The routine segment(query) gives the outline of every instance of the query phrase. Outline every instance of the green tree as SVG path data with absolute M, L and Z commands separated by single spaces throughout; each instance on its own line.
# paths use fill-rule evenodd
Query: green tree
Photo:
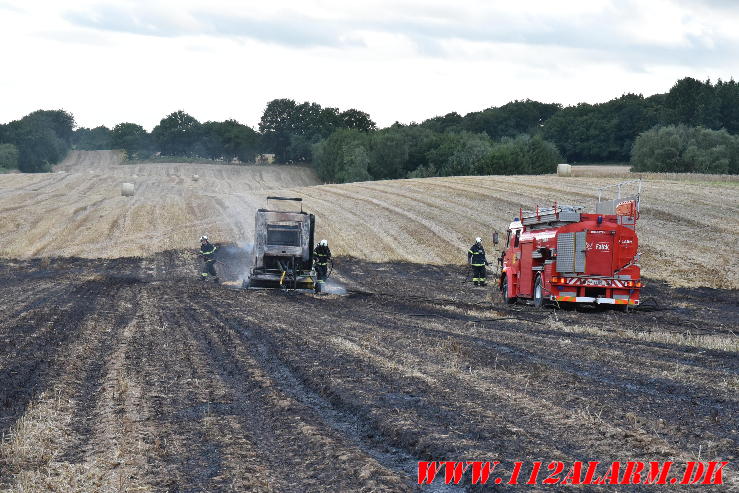
M 64 142 L 67 148 L 71 145 L 75 124 L 74 116 L 70 113 L 63 110 L 37 110 L 24 117 L 23 120 L 29 121 L 38 127 L 48 128 L 53 131 L 57 138 Z
M 374 129 L 374 123 L 366 113 L 353 109 L 340 113 L 337 108 L 328 107 L 324 108 L 315 103 L 305 102 L 299 104 L 291 99 L 276 99 L 269 102 L 263 114 L 259 124 L 259 130 L 262 134 L 262 143 L 264 148 L 275 153 L 278 161 L 286 162 L 297 161 L 310 161 L 315 144 L 328 137 L 336 130 L 344 128 L 351 128 L 366 131 Z
M 152 136 L 162 154 L 174 156 L 188 156 L 194 154 L 195 147 L 200 137 L 200 123 L 193 117 L 181 110 L 178 110 L 162 119 L 159 124 L 152 130 Z
M 391 179 L 400 178 L 405 176 L 405 170 L 409 155 L 409 148 L 407 144 L 406 138 L 402 131 L 395 128 L 390 128 L 369 134 L 369 151 L 370 155 L 369 172 L 374 179 Z
M 0 168 L 5 169 L 18 169 L 18 160 L 19 154 L 18 150 L 16 146 L 12 144 L 0 144 Z
M 243 162 L 253 162 L 256 154 L 259 143 L 259 136 L 253 129 L 234 120 L 226 120 L 219 125 L 219 133 L 223 147 L 224 157 L 229 160 L 236 158 Z
M 296 104 L 294 100 L 290 99 L 276 99 L 269 102 L 266 107 L 259 124 L 259 130 L 263 136 L 263 140 L 266 150 L 271 151 L 275 154 L 278 161 L 285 161 L 290 141 L 291 135 L 296 133 L 294 128 L 296 119 Z
M 115 126 L 111 132 L 111 144 L 114 149 L 124 149 L 128 158 L 132 159 L 136 157 L 141 158 L 148 157 L 151 153 L 151 137 L 143 127 L 134 123 L 120 123 Z
M 333 183 L 342 183 L 346 181 L 358 179 L 362 180 L 372 178 L 367 171 L 369 166 L 368 133 L 352 129 L 339 129 L 333 133 L 326 139 L 321 141 L 313 146 L 312 153 L 314 157 L 313 162 L 317 173 L 323 181 Z
M 497 108 L 490 108 L 483 111 L 470 113 L 463 118 L 459 126 L 460 130 L 465 130 L 472 133 L 486 132 L 494 141 L 504 136 L 511 137 L 526 133 L 531 134 L 538 133 L 541 125 L 562 108 L 559 104 L 549 104 L 528 100 L 514 101 Z
M 350 109 L 342 112 L 338 115 L 340 119 L 342 127 L 352 129 L 368 132 L 376 129 L 376 124 L 371 119 L 369 113 L 354 109 Z
M 562 109 L 542 124 L 542 134 L 546 139 L 555 142 L 568 161 L 573 162 L 611 162 L 628 160 L 634 140 L 639 134 L 657 124 L 659 120 L 660 107 L 657 99 L 633 94 L 626 94 L 606 103 L 592 105 L 584 103 Z
M 638 137 L 633 148 L 631 161 L 633 171 L 714 173 L 739 173 L 739 137 L 731 135 L 724 129 L 718 131 L 699 127 L 690 127 L 686 125 L 670 125 L 651 129 Z
M 665 123 L 682 124 L 690 126 L 703 126 L 708 128 L 717 129 L 722 126 L 720 119 L 720 101 L 710 81 L 702 82 L 690 77 L 686 77 L 676 82 L 667 94 L 665 101 Z
M 456 134 L 444 134 L 440 139 L 437 147 L 428 153 L 428 162 L 437 172 L 439 176 L 454 176 L 479 174 L 482 159 L 493 149 L 493 141 L 484 133 L 477 133 L 463 132 Z
M 504 138 L 498 143 L 493 148 L 481 161 L 478 167 L 479 174 L 500 174 L 504 175 L 515 174 L 545 174 L 553 172 L 557 163 L 561 161 L 561 155 L 554 144 L 546 141 L 540 136 L 531 137 L 527 135 L 522 135 L 515 138 Z
M 421 126 L 436 133 L 454 132 L 458 132 L 462 130 L 463 118 L 458 112 L 452 112 L 442 116 L 437 116 L 426 120 L 421 123 Z
M 720 117 L 721 126 L 726 129 L 729 133 L 735 134 L 739 134 L 739 84 L 732 79 L 728 82 L 724 82 L 719 79 L 715 87 L 715 90 L 718 101 L 718 109 Z
M 346 144 L 342 151 L 343 161 L 341 171 L 338 176 L 338 181 L 345 183 L 349 182 L 366 181 L 371 180 L 368 168 L 370 161 L 369 155 L 365 147 L 359 141 L 354 141 Z
M 81 150 L 104 150 L 111 149 L 111 130 L 104 126 L 99 126 L 92 129 L 88 128 L 79 128 L 74 131 L 72 139 L 72 144 L 74 148 Z
M 9 123 L 7 131 L 9 142 L 15 145 L 18 150 L 18 169 L 23 172 L 47 172 L 51 170 L 51 166 L 63 159 L 68 149 L 64 141 L 58 137 L 53 129 L 44 118 L 25 118 Z

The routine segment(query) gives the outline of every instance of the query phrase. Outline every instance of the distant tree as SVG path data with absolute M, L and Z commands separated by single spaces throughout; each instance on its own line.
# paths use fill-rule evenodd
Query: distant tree
M 124 149 L 129 159 L 137 158 L 144 158 L 150 155 L 152 146 L 151 137 L 143 127 L 134 123 L 120 123 L 114 127 L 111 133 L 111 144 L 114 149 Z
M 716 96 L 718 101 L 718 105 L 719 117 L 722 127 L 726 129 L 729 133 L 735 134 L 739 134 L 739 84 L 732 79 L 728 82 L 724 82 L 719 79 L 715 87 Z
M 72 144 L 74 148 L 81 150 L 104 150 L 111 149 L 111 130 L 104 126 L 99 126 L 92 129 L 83 127 L 75 130 L 72 139 Z
M 6 127 L 6 137 L 8 141 L 16 146 L 18 151 L 18 167 L 21 172 L 49 172 L 52 165 L 57 163 L 66 155 L 68 148 L 64 140 L 60 139 L 57 135 L 48 119 L 36 115 L 32 117 L 25 117 L 20 120 L 10 122 Z
M 368 171 L 370 160 L 369 155 L 365 147 L 358 142 L 354 141 L 349 143 L 342 149 L 343 161 L 342 171 L 338 176 L 338 182 L 348 182 L 367 181 L 372 179 Z
M 176 156 L 188 156 L 194 154 L 194 149 L 200 137 L 200 123 L 193 117 L 183 111 L 179 110 L 163 118 L 157 126 L 152 130 L 152 136 L 162 154 Z
M 219 133 L 223 149 L 224 157 L 229 160 L 236 158 L 243 162 L 253 162 L 260 142 L 259 136 L 253 129 L 234 120 L 226 120 L 219 125 Z
M 0 144 L 0 168 L 7 169 L 14 169 L 18 168 L 18 161 L 19 153 L 17 147 L 13 144 Z
M 407 159 L 402 170 L 403 176 L 419 168 L 428 166 L 428 153 L 437 146 L 441 137 L 440 134 L 429 129 L 418 125 L 411 125 L 403 127 L 395 127 L 395 131 L 401 132 L 405 139 L 405 146 L 407 150 Z
M 531 137 L 527 135 L 522 135 L 515 138 L 504 138 L 498 143 L 493 148 L 480 162 L 477 170 L 479 174 L 544 174 L 553 172 L 557 163 L 561 161 L 561 155 L 554 144 L 546 141 L 540 136 Z
M 462 130 L 463 117 L 458 112 L 452 112 L 442 116 L 437 116 L 426 120 L 421 123 L 421 126 L 435 132 L 441 133 L 450 132 L 458 132 Z
M 221 133 L 222 122 L 208 121 L 201 125 L 199 142 L 197 147 L 201 156 L 206 158 L 215 160 L 224 158 L 225 153 L 224 144 Z
M 473 133 L 485 132 L 494 140 L 504 137 L 513 137 L 524 133 L 533 134 L 538 133 L 541 125 L 562 108 L 559 104 L 550 104 L 530 100 L 514 101 L 497 108 L 492 108 L 479 112 L 470 113 L 463 118 L 459 128 Z
M 651 129 L 638 137 L 633 148 L 631 161 L 633 171 L 714 173 L 739 174 L 739 137 L 731 135 L 724 129 L 718 131 L 699 127 L 691 127 L 684 125 L 671 125 Z
M 285 161 L 285 159 L 290 142 L 291 135 L 296 133 L 294 128 L 296 121 L 296 104 L 294 100 L 290 99 L 276 99 L 269 102 L 266 107 L 259 124 L 259 130 L 263 136 L 263 141 L 267 150 L 275 153 L 278 161 Z
M 691 126 L 701 126 L 713 129 L 719 129 L 722 125 L 720 111 L 720 101 L 710 81 L 702 82 L 690 77 L 686 77 L 676 82 L 667 94 L 665 100 L 665 123 L 680 124 Z
M 367 131 L 374 129 L 375 125 L 366 113 L 353 109 L 340 113 L 337 108 L 328 107 L 324 108 L 315 103 L 305 102 L 299 104 L 291 99 L 276 99 L 269 102 L 259 123 L 259 129 L 263 137 L 262 143 L 265 148 L 275 153 L 278 160 L 283 162 L 298 161 L 310 161 L 312 157 L 313 145 L 326 138 L 338 129 L 349 128 Z
M 369 152 L 370 156 L 369 171 L 370 175 L 375 179 L 392 179 L 405 177 L 406 171 L 406 165 L 409 155 L 409 149 L 406 138 L 402 130 L 391 128 L 378 131 L 369 135 Z
M 368 139 L 367 133 L 353 129 L 339 129 L 333 133 L 326 139 L 321 141 L 313 146 L 312 153 L 314 157 L 313 163 L 320 178 L 326 182 L 341 183 L 348 181 L 369 179 L 372 177 L 367 170 L 369 166 Z
M 450 176 L 479 174 L 480 166 L 483 159 L 493 148 L 493 141 L 484 133 L 473 134 L 467 131 L 455 134 L 446 134 L 441 137 L 436 148 L 428 152 L 428 162 L 437 172 L 439 176 Z
M 376 124 L 371 119 L 369 113 L 354 109 L 350 109 L 338 114 L 341 121 L 341 126 L 344 128 L 354 129 L 368 132 L 376 129 Z
M 660 110 L 654 99 L 632 94 L 627 94 L 606 103 L 592 105 L 584 103 L 562 109 L 544 122 L 542 135 L 548 140 L 555 142 L 568 161 L 573 162 L 591 162 L 624 161 L 628 160 L 634 140 L 639 134 L 658 123 Z
M 53 131 L 58 138 L 64 142 L 67 148 L 71 145 L 75 124 L 74 116 L 70 113 L 63 110 L 37 110 L 24 117 L 23 120 L 34 122 L 34 126 L 48 128 Z

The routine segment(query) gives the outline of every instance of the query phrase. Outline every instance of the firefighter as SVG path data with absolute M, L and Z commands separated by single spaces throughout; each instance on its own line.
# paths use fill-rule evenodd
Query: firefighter
M 489 265 L 486 259 L 485 252 L 481 242 L 482 242 L 482 238 L 478 237 L 475 239 L 475 243 L 468 251 L 468 262 L 473 268 L 473 281 L 475 286 L 486 286 L 486 265 Z
M 326 280 L 328 271 L 328 263 L 331 258 L 331 252 L 328 246 L 328 241 L 324 239 L 319 242 L 319 245 L 314 250 L 314 254 L 317 278 L 315 286 L 315 290 L 317 293 L 321 291 Z
M 214 266 L 216 261 L 215 254 L 217 247 L 211 244 L 207 236 L 203 235 L 200 239 L 200 255 L 203 257 L 204 263 L 201 275 L 203 280 L 207 280 L 210 275 L 216 284 L 220 281 Z

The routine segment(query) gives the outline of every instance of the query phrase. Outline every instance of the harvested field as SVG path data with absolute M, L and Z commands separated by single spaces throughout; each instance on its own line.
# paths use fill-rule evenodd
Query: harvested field
M 305 208 L 318 215 L 318 236 L 328 238 L 335 253 L 377 262 L 398 261 L 430 263 L 438 265 L 464 262 L 464 252 L 476 235 L 488 238 L 493 228 L 502 231 L 520 208 L 553 202 L 592 205 L 597 196 L 594 188 L 620 181 L 618 177 L 495 176 L 418 179 L 317 186 L 318 180 L 310 169 L 290 166 L 244 166 L 181 164 L 119 165 L 119 155 L 111 151 L 75 151 L 53 174 L 0 176 L 0 212 L 5 219 L 0 225 L 4 240 L 0 256 L 16 258 L 70 256 L 114 258 L 124 256 L 146 256 L 161 251 L 197 247 L 197 238 L 206 231 L 216 242 L 250 242 L 254 212 L 271 192 L 305 197 Z M 642 199 L 642 219 L 639 227 L 644 275 L 676 285 L 739 289 L 739 266 L 733 259 L 739 238 L 739 181 L 700 175 L 646 176 Z M 123 181 L 135 183 L 135 197 L 121 197 L 120 186 Z
M 515 461 L 728 460 L 723 476 L 729 488 L 739 489 L 736 461 L 739 449 L 739 269 L 733 261 L 738 228 L 738 181 L 692 176 L 649 178 L 644 187 L 640 231 L 643 271 L 647 278 L 641 311 L 622 313 L 610 310 L 567 311 L 498 303 L 493 287 L 473 288 L 461 263 L 472 237 L 504 229 L 519 208 L 556 201 L 587 205 L 596 199 L 595 187 L 619 181 L 617 177 L 460 177 L 321 185 L 309 167 L 196 164 L 120 164 L 120 155 L 109 151 L 75 152 L 53 174 L 0 176 L 0 231 L 5 239 L 0 250 L 0 308 L 5 316 L 0 321 L 0 492 L 47 491 L 414 491 L 418 460 L 501 460 L 507 474 Z M 305 197 L 305 208 L 318 216 L 318 237 L 327 237 L 337 258 L 332 280 L 344 295 L 238 290 L 237 278 L 244 252 L 236 247 L 218 249 L 222 286 L 197 280 L 196 239 L 206 231 L 218 244 L 250 242 L 254 212 L 269 194 Z M 121 197 L 122 182 L 135 183 L 135 196 Z M 460 491 L 433 484 L 422 491 Z
M 337 259 L 336 279 L 350 291 L 348 296 L 234 290 L 193 280 L 194 261 L 188 252 L 170 251 L 142 259 L 66 259 L 1 261 L 0 309 L 8 315 L 0 323 L 0 431 L 0 490 L 17 491 L 260 491 L 413 491 L 417 460 L 502 460 L 508 473 L 514 460 L 728 460 L 735 464 L 739 442 L 739 380 L 737 291 L 708 289 L 675 289 L 653 280 L 645 295 L 681 302 L 638 313 L 540 311 L 524 306 L 505 307 L 490 301 L 490 292 L 461 282 L 466 272 L 458 267 Z M 737 486 L 737 469 L 726 468 L 725 480 Z

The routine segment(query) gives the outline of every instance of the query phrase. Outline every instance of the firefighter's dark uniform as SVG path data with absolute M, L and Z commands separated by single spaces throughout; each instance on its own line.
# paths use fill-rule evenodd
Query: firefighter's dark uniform
M 317 279 L 316 287 L 316 291 L 320 291 L 327 278 L 328 267 L 328 263 L 331 258 L 331 252 L 329 246 L 318 245 L 314 250 Z
M 213 277 L 216 283 L 218 280 L 218 276 L 214 266 L 216 260 L 215 257 L 215 253 L 218 248 L 207 241 L 205 243 L 201 243 L 200 253 L 204 260 L 204 263 L 201 275 L 204 280 L 211 276 Z
M 486 271 L 485 267 L 487 264 L 484 248 L 480 243 L 476 243 L 468 250 L 468 261 L 473 268 L 473 281 L 475 285 L 479 285 L 486 286 Z

